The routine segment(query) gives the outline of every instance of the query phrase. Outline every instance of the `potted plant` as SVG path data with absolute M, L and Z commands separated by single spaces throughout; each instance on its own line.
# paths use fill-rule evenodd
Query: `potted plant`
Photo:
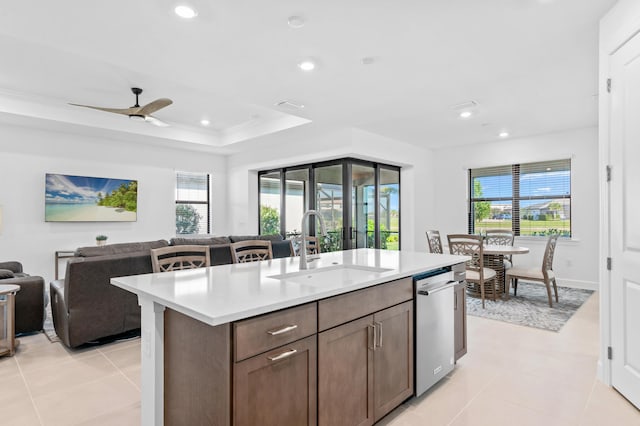
M 105 235 L 97 235 L 96 238 L 96 242 L 98 246 L 101 246 L 106 244 L 106 241 L 108 237 Z

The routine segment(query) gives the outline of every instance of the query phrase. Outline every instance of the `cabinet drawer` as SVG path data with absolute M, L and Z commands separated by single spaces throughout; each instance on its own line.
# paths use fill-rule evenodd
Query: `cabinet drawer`
M 389 282 L 364 289 L 322 300 L 318 302 L 318 328 L 322 331 L 386 308 L 413 299 L 413 283 L 411 277 L 401 279 Z
M 276 425 L 298 425 L 315 426 L 317 417 L 317 352 L 316 335 L 288 344 L 274 350 L 255 356 L 234 364 L 234 375 L 233 398 L 234 402 L 233 419 L 233 426 Z
M 311 335 L 317 333 L 317 307 L 315 302 L 241 321 L 234 323 L 234 361 L 239 361 Z

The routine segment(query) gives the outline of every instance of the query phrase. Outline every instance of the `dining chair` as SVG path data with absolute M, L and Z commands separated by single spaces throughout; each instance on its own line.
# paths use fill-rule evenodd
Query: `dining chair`
M 246 240 L 237 242 L 231 244 L 232 259 L 234 263 L 245 263 L 264 260 L 269 260 L 273 258 L 271 242 L 267 240 Z
M 320 249 L 319 242 L 318 238 L 314 236 L 307 236 L 306 238 L 305 236 L 307 253 L 309 255 L 319 254 L 320 253 Z
M 443 249 L 441 241 L 440 233 L 436 230 L 427 230 L 426 233 L 428 245 L 430 253 L 443 254 Z
M 478 286 L 482 302 L 482 307 L 485 308 L 485 295 L 487 283 L 493 294 L 493 300 L 495 301 L 497 297 L 497 292 L 496 271 L 484 267 L 483 244 L 483 237 L 478 235 L 456 234 L 447 235 L 450 253 L 456 255 L 462 255 L 471 256 L 471 260 L 467 261 L 466 266 L 466 279 L 467 283 L 472 285 L 468 289 L 474 292 Z
M 512 268 L 507 271 L 506 276 L 506 283 L 507 287 L 506 291 L 507 299 L 509 298 L 509 289 L 513 280 L 514 296 L 517 296 L 517 290 L 518 278 L 527 281 L 541 282 L 545 284 L 548 298 L 549 306 L 552 307 L 551 283 L 553 286 L 557 303 L 558 301 L 558 294 L 555 275 L 553 269 L 553 261 L 558 235 L 552 235 L 548 238 L 542 262 L 542 268 Z
M 485 244 L 490 245 L 503 245 L 514 246 L 514 234 L 512 230 L 502 229 L 487 229 L 485 232 Z M 509 263 L 506 265 L 505 263 L 505 269 L 513 266 L 512 255 L 507 255 L 502 258 Z
M 178 245 L 152 249 L 150 250 L 151 254 L 153 273 L 162 272 L 166 272 L 187 269 L 191 269 L 211 266 L 209 246 L 203 245 Z

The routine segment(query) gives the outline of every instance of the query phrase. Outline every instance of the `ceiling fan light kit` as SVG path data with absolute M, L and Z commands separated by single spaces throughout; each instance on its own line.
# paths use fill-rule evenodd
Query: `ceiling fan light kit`
M 153 113 L 172 104 L 173 100 L 166 98 L 159 98 L 143 106 L 139 106 L 139 95 L 144 91 L 140 88 L 135 87 L 130 89 L 136 98 L 134 106 L 122 109 L 114 108 L 109 108 L 69 103 L 71 105 L 94 109 L 96 110 L 130 116 L 128 117 L 134 121 L 145 121 L 161 127 L 167 127 L 168 125 L 150 114 Z

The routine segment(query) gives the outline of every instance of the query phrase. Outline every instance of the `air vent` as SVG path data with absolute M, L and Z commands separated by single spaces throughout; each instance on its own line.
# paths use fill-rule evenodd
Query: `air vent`
M 299 104 L 288 100 L 283 100 L 276 103 L 275 106 L 286 108 L 297 109 L 303 109 L 305 106 L 303 104 Z
M 478 107 L 479 104 L 475 101 L 471 100 L 472 101 L 465 102 L 452 106 L 452 109 L 458 111 L 467 110 L 471 110 Z

